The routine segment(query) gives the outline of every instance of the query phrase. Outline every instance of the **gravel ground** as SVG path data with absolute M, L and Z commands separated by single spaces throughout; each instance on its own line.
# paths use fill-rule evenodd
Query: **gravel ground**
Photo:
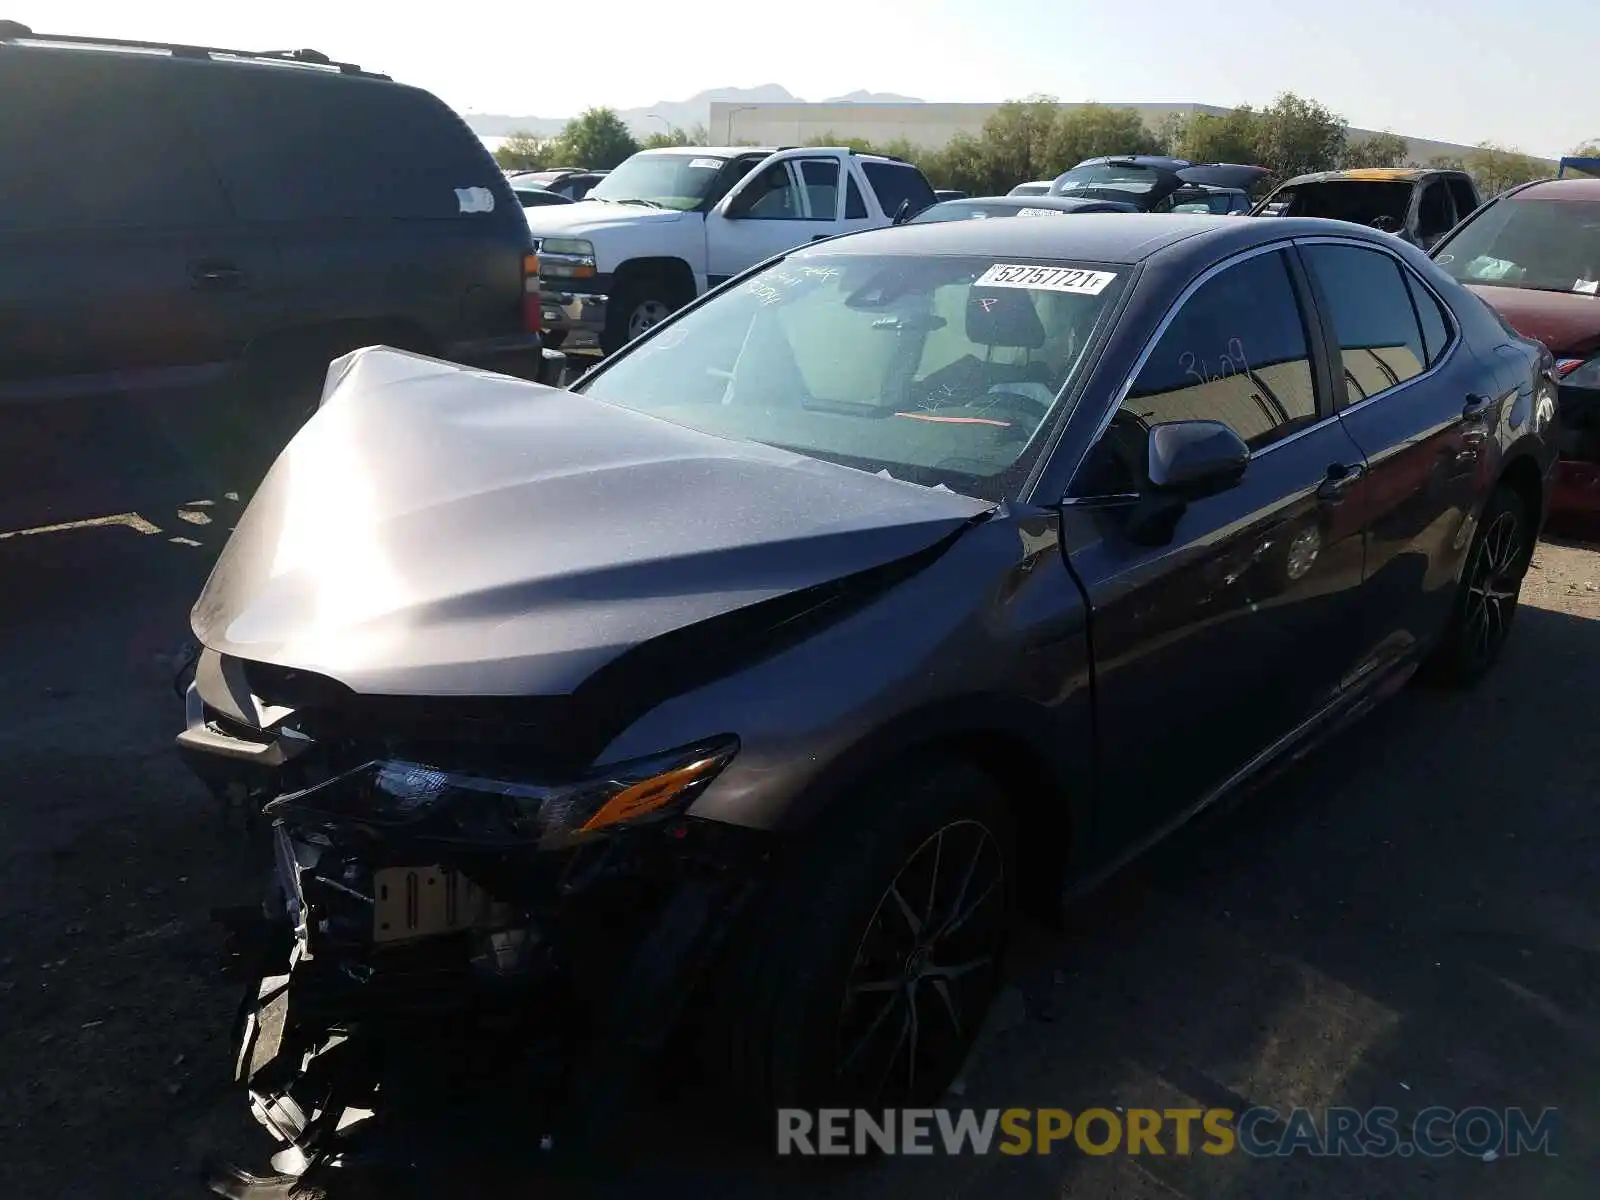
M 494 1097 L 506 1123 L 492 1150 L 456 1154 L 420 1129 L 407 1135 L 441 1161 L 383 1184 L 380 1195 L 666 1195 L 861 1198 L 881 1196 L 1193 1198 L 1593 1197 L 1600 1167 L 1600 825 L 1590 689 L 1600 677 L 1600 555 L 1577 544 L 1544 543 L 1533 566 L 1512 645 L 1491 679 L 1469 696 L 1410 690 L 1281 782 L 1181 835 L 1076 908 L 1065 938 L 1028 931 L 1008 990 L 968 1071 L 961 1103 L 984 1107 L 1392 1105 L 1406 1115 L 1431 1104 L 1561 1110 L 1558 1157 L 1413 1159 L 1043 1156 L 774 1165 L 718 1134 L 714 1107 L 690 1095 L 624 1118 L 629 1150 L 560 1184 L 529 1173 L 532 1117 L 507 1096 Z M 214 977 L 209 908 L 247 898 L 254 868 L 169 749 L 179 718 L 167 655 L 237 505 L 177 470 L 126 493 L 59 490 L 0 505 L 0 528 L 134 510 L 159 533 L 124 524 L 0 539 L 0 870 L 0 1195 L 115 1200 L 192 1196 L 201 1154 L 246 1148 L 253 1128 L 227 1083 L 226 1032 L 237 995 Z

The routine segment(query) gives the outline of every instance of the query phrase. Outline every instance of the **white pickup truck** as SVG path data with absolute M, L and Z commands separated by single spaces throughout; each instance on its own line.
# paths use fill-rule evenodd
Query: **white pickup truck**
M 580 203 L 526 209 L 539 258 L 541 314 L 547 345 L 612 352 L 709 288 L 769 257 L 809 241 L 892 224 L 898 214 L 911 215 L 936 202 L 932 187 L 916 167 L 901 160 L 838 148 L 676 147 L 638 152 L 612 171 Z

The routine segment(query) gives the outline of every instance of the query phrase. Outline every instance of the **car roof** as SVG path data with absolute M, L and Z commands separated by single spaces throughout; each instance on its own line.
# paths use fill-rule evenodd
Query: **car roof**
M 1393 249 L 1394 237 L 1348 223 L 1316 218 L 1280 218 L 1269 221 L 1245 220 L 1230 216 L 1195 214 L 1084 213 L 1067 222 L 1035 220 L 950 221 L 867 230 L 797 249 L 793 255 L 839 254 L 969 255 L 978 257 L 1061 260 L 1133 265 L 1159 255 L 1175 254 L 1207 262 L 1255 246 L 1300 237 L 1333 235 Z
M 1465 175 L 1465 172 L 1452 168 L 1425 168 L 1405 167 L 1401 168 L 1358 168 L 1310 173 L 1289 179 L 1279 186 L 1284 187 L 1315 182 L 1342 181 L 1395 182 L 1414 182 L 1433 175 Z
M 1121 202 L 1094 200 L 1076 197 L 1048 195 L 984 195 L 955 198 L 943 201 L 933 207 L 980 204 L 1014 208 L 1020 210 L 1026 208 L 1037 209 L 1041 208 L 1058 210 L 1063 212 L 1074 211 L 1087 206 L 1105 203 L 1116 204 Z
M 1600 178 L 1564 178 L 1535 181 L 1515 191 L 1514 195 L 1520 199 L 1591 202 L 1600 202 Z
M 659 155 L 676 155 L 698 157 L 712 156 L 729 158 L 749 154 L 769 155 L 778 151 L 780 147 L 772 146 L 671 146 L 650 148 L 639 152 L 644 154 Z
M 94 61 L 178 62 L 231 68 L 286 69 L 387 84 L 395 82 L 388 75 L 364 70 L 357 64 L 340 62 L 314 49 L 263 52 L 166 42 L 37 32 L 16 21 L 0 21 L 0 48 L 5 54 L 26 53 L 32 56 L 69 56 L 82 59 L 92 57 Z

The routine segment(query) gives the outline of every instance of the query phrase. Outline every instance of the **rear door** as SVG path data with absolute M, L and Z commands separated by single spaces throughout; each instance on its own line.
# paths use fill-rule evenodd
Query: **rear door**
M 112 373 L 107 386 L 203 379 L 239 354 L 255 324 L 276 312 L 272 243 L 252 239 L 237 224 L 227 198 L 169 90 L 182 65 L 122 55 L 13 51 L 0 75 L 0 324 L 0 377 L 15 385 L 61 375 L 88 376 Z M 73 386 L 94 387 L 86 378 Z
M 892 221 L 904 207 L 906 217 L 914 216 L 936 202 L 934 191 L 920 170 L 908 164 L 871 160 L 855 160 L 875 196 L 883 216 Z
M 768 157 L 726 195 L 706 218 L 708 276 L 717 280 L 732 276 L 765 259 L 805 243 L 844 232 L 843 209 L 848 153 L 821 150 L 780 152 Z
M 1106 855 L 1128 849 L 1212 793 L 1330 702 L 1357 655 L 1354 624 L 1362 578 L 1361 525 L 1330 481 L 1361 470 L 1361 453 L 1336 417 L 1309 293 L 1287 248 L 1267 248 L 1230 261 L 1200 278 L 1165 319 L 1071 487 L 1062 525 L 1071 564 L 1090 597 L 1101 771 L 1097 843 Z M 1222 421 L 1249 443 L 1253 455 L 1238 485 L 1180 507 L 1168 537 L 1138 537 L 1134 519 L 1147 504 L 1143 468 L 1150 425 L 1193 418 Z
M 1363 607 L 1364 671 L 1403 655 L 1442 626 L 1454 595 L 1455 578 L 1467 551 L 1480 455 L 1500 403 L 1492 372 L 1464 346 L 1448 309 L 1399 257 L 1371 244 L 1308 238 L 1297 243 L 1328 322 L 1329 336 L 1341 365 L 1335 385 L 1341 420 L 1368 460 L 1368 477 L 1352 490 L 1365 527 L 1366 586 Z

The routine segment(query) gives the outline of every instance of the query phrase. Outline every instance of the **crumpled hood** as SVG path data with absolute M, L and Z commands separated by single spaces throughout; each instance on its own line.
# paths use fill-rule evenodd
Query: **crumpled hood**
M 328 676 L 359 692 L 389 695 L 567 695 L 600 667 L 649 639 L 740 608 L 901 560 L 926 550 L 993 506 L 970 497 L 905 483 L 756 444 L 724 440 L 579 395 L 384 348 L 371 348 L 334 362 L 322 407 L 285 449 L 248 505 L 191 614 L 197 639 L 219 653 Z
M 1555 356 L 1585 358 L 1600 350 L 1600 298 L 1585 294 L 1572 294 L 1513 287 L 1501 287 L 1473 284 L 1468 287 L 1494 308 L 1523 336 L 1542 342 Z
M 584 200 L 572 204 L 543 206 L 524 210 L 534 238 L 578 236 L 620 225 L 637 226 L 644 224 L 673 224 L 699 215 L 638 205 L 595 200 Z

